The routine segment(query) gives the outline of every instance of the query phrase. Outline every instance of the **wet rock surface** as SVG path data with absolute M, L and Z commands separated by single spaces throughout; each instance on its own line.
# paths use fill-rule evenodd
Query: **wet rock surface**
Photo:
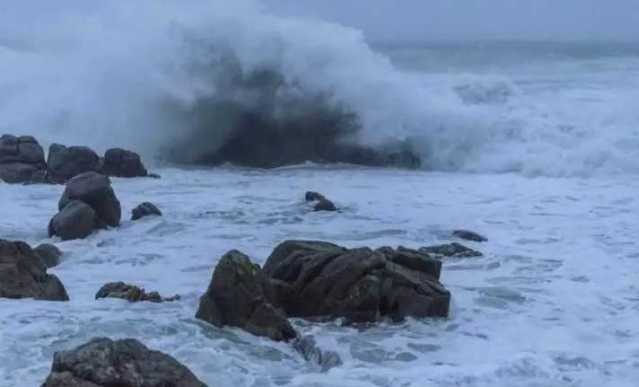
M 53 217 L 50 222 L 48 228 L 48 233 L 50 237 L 57 236 L 64 240 L 82 239 L 87 237 L 96 229 L 97 219 L 95 211 L 87 204 L 81 201 L 75 200 L 66 204 L 64 208 Z
M 144 217 L 151 216 L 162 216 L 162 213 L 160 209 L 152 203 L 148 202 L 143 202 L 132 210 L 131 220 L 135 221 Z
M 119 225 L 121 218 L 121 206 L 111 186 L 111 181 L 107 176 L 94 172 L 88 172 L 76 176 L 67 182 L 65 190 L 59 202 L 58 206 L 59 210 L 63 210 L 68 203 L 75 200 L 84 202 L 94 210 L 99 221 L 109 226 L 114 227 Z
M 472 231 L 460 229 L 458 230 L 454 230 L 452 234 L 455 237 L 465 240 L 477 242 L 485 242 L 489 240 L 485 237 L 473 231 Z
M 484 255 L 480 251 L 474 250 L 456 242 L 452 242 L 454 243 L 423 247 L 419 249 L 420 252 L 436 256 L 437 257 L 456 257 L 460 258 L 475 257 L 479 257 Z
M 267 281 L 258 265 L 252 263 L 247 256 L 238 251 L 234 250 L 224 255 L 215 268 L 211 282 L 207 291 L 201 298 L 196 317 L 219 327 L 229 326 L 241 328 L 254 335 L 268 337 L 276 341 L 286 341 L 295 338 L 297 334 L 287 319 L 286 315 L 270 303 L 267 298 Z
M 17 299 L 24 298 L 32 298 L 40 300 L 61 301 L 67 301 L 69 298 L 63 285 L 59 279 L 55 276 L 47 273 L 47 269 L 39 255 L 26 243 L 17 241 L 9 241 L 0 239 L 0 297 Z
M 165 298 L 161 296 L 157 291 L 147 292 L 142 288 L 122 282 L 112 282 L 104 285 L 97 293 L 95 297 L 96 299 L 109 298 L 118 298 L 126 300 L 130 302 L 136 302 L 145 301 L 157 303 L 175 301 L 180 299 L 180 297 L 176 295 L 171 297 Z
M 55 245 L 49 244 L 42 244 L 34 248 L 34 252 L 39 256 L 47 268 L 51 268 L 56 266 L 60 263 L 60 259 L 63 254 Z
M 341 365 L 342 361 L 338 354 L 332 351 L 322 351 L 317 345 L 314 336 L 304 336 L 294 341 L 293 346 L 303 357 L 307 361 L 311 362 L 318 365 L 322 371 L 327 371 L 330 369 Z
M 30 136 L 21 136 L 19 137 L 5 134 L 0 137 L 0 179 L 8 183 L 43 183 L 47 181 L 46 163 L 43 149 L 34 137 Z
M 105 152 L 103 164 L 101 172 L 108 176 L 121 177 L 143 177 L 148 175 L 148 173 L 142 162 L 140 155 L 131 151 L 119 148 L 112 148 Z
M 95 338 L 89 342 L 74 349 L 55 353 L 51 372 L 42 387 L 150 387 L 207 387 L 189 369 L 167 354 L 157 351 L 151 350 L 135 339 L 113 340 L 106 338 Z
M 337 211 L 337 208 L 333 202 L 325 197 L 323 194 L 316 192 L 312 191 L 308 191 L 305 195 L 305 201 L 313 203 L 313 210 L 317 212 L 322 211 Z

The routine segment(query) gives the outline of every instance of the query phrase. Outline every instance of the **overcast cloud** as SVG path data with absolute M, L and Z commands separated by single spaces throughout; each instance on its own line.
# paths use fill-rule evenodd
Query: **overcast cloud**
M 639 0 L 263 0 L 268 7 L 278 13 L 318 18 L 332 21 L 362 29 L 369 39 L 388 41 L 421 40 L 508 39 L 555 40 L 622 40 L 639 41 Z

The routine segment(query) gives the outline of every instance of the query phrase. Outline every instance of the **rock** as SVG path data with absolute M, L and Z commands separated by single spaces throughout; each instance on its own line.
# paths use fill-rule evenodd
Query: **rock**
M 327 199 L 321 199 L 314 207 L 314 211 L 318 212 L 321 211 L 337 211 L 337 209 L 333 202 Z
M 452 235 L 458 238 L 470 241 L 479 242 L 484 242 L 488 240 L 487 238 L 479 234 L 472 231 L 464 230 L 454 230 Z
M 51 372 L 42 387 L 187 387 L 207 387 L 191 371 L 172 357 L 159 351 L 151 350 L 135 339 L 127 339 L 114 341 L 107 338 L 95 338 L 87 343 L 69 351 L 55 352 Z
M 148 172 L 147 177 L 157 179 L 161 179 L 161 176 L 159 174 L 155 173 L 149 173 Z
M 112 282 L 104 285 L 97 293 L 94 299 L 109 298 L 120 298 L 132 302 L 147 301 L 157 303 L 175 301 L 181 298 L 177 295 L 172 297 L 166 298 L 161 297 L 158 292 L 155 291 L 148 293 L 143 289 L 133 285 L 126 284 L 123 282 Z
M 437 256 L 444 257 L 456 257 L 460 258 L 475 257 L 484 256 L 481 252 L 474 250 L 455 242 L 454 243 L 423 247 L 418 250 L 423 253 L 430 254 Z
M 336 352 L 332 351 L 323 351 L 317 347 L 315 340 L 313 336 L 305 336 L 295 340 L 293 344 L 294 349 L 298 351 L 303 356 L 306 361 L 312 362 L 321 367 L 322 371 L 327 371 L 342 364 L 342 360 Z
M 337 211 L 337 209 L 333 202 L 327 199 L 325 196 L 318 192 L 308 191 L 305 195 L 305 200 L 308 202 L 318 202 L 314 206 L 314 211 Z
M 305 195 L 305 199 L 307 202 L 311 202 L 318 201 L 326 199 L 325 196 L 320 193 L 311 191 L 307 191 Z
M 397 321 L 407 317 L 447 317 L 449 309 L 450 294 L 438 281 L 441 269 L 441 262 L 415 250 L 384 248 L 374 250 L 367 248 L 348 249 L 325 242 L 299 241 L 287 241 L 276 247 L 264 266 L 263 271 L 270 281 L 269 301 L 281 309 L 290 317 L 312 318 L 317 317 L 344 318 L 353 322 L 374 322 L 385 316 Z
M 41 183 L 46 182 L 46 163 L 44 157 L 44 151 L 38 142 L 32 136 L 24 136 L 18 137 L 11 135 L 4 135 L 0 137 L 0 179 L 8 183 Z
M 107 176 L 94 172 L 86 172 L 74 177 L 67 182 L 65 190 L 59 202 L 59 210 L 63 210 L 70 201 L 77 200 L 81 201 L 89 205 L 95 212 L 98 219 L 108 226 L 115 227 L 119 225 L 121 218 L 121 206 L 111 186 L 111 181 Z
M 75 200 L 70 202 L 57 214 L 52 218 L 49 224 L 48 231 L 49 236 L 59 236 L 62 240 L 83 239 L 90 235 L 96 227 L 98 221 L 94 210 L 88 205 L 81 201 Z
M 102 171 L 105 175 L 120 177 L 142 177 L 147 176 L 148 173 L 141 160 L 141 158 L 137 153 L 119 148 L 113 148 L 106 151 L 104 158 L 104 163 Z
M 82 146 L 74 146 L 68 147 L 58 144 L 52 144 L 50 147 L 47 161 L 49 178 L 56 183 L 63 183 L 72 178 L 80 174 L 87 172 L 100 170 L 101 166 L 101 162 L 99 156 L 90 148 Z
M 149 202 L 144 202 L 132 210 L 132 215 L 131 220 L 137 220 L 144 217 L 154 215 L 158 216 L 162 216 L 162 212 L 153 204 Z
M 60 280 L 54 275 L 47 274 L 47 269 L 40 257 L 30 246 L 23 242 L 13 242 L 0 239 L 0 297 L 16 299 L 23 298 L 32 298 L 40 300 L 61 301 L 66 301 L 69 299 L 66 291 Z
M 54 245 L 50 244 L 41 244 L 34 249 L 34 251 L 41 259 L 47 268 L 51 268 L 56 266 L 60 263 L 60 259 L 63 253 Z
M 207 291 L 201 298 L 196 318 L 206 321 L 218 327 L 229 326 L 238 327 L 258 336 L 265 336 L 277 341 L 287 341 L 297 337 L 297 334 L 283 313 L 269 302 L 266 297 L 267 282 L 259 266 L 252 263 L 247 256 L 238 251 L 234 250 L 227 253 L 221 258 L 214 271 L 211 282 Z

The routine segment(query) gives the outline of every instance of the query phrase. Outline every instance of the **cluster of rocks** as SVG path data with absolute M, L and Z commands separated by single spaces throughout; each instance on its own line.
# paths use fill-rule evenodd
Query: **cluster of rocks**
M 114 177 L 144 177 L 150 175 L 142 163 L 141 157 L 137 153 L 119 148 L 113 148 L 106 151 L 102 158 L 91 148 L 83 146 L 66 146 L 54 143 L 50 146 L 46 160 L 43 148 L 33 136 L 23 136 L 3 135 L 0 139 L 0 179 L 8 183 L 52 183 L 61 184 L 78 175 L 87 172 L 95 172 Z
M 181 296 L 177 295 L 165 298 L 161 296 L 157 291 L 147 292 L 142 288 L 122 282 L 112 282 L 104 285 L 96 294 L 95 299 L 112 298 L 124 299 L 130 302 L 137 302 L 146 301 L 156 303 L 169 302 L 179 300 Z
M 337 211 L 337 208 L 333 202 L 320 193 L 312 191 L 308 191 L 305 195 L 306 202 L 313 203 L 313 211 Z
M 121 205 L 112 188 L 110 178 L 95 172 L 86 172 L 72 178 L 67 183 L 63 194 L 58 203 L 59 212 L 51 220 L 48 228 L 50 236 L 58 236 L 63 240 L 84 238 L 91 234 L 94 230 L 104 228 L 108 226 L 115 227 L 119 225 L 121 218 Z

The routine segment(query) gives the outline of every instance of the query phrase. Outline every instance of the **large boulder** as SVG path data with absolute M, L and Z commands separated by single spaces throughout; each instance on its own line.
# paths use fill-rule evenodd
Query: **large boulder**
M 368 248 L 347 249 L 330 243 L 306 241 L 287 241 L 277 247 L 264 265 L 263 272 L 269 277 L 271 302 L 285 311 L 288 316 L 307 318 L 320 317 L 343 318 L 353 322 L 374 322 L 385 316 L 398 321 L 406 317 L 447 317 L 449 310 L 450 294 L 439 282 L 441 262 L 424 253 L 404 248 L 393 249 L 386 247 L 375 250 Z
M 21 298 L 32 298 L 40 300 L 61 301 L 65 301 L 69 299 L 66 291 L 60 280 L 54 275 L 47 274 L 47 269 L 40 257 L 29 245 L 23 242 L 14 242 L 0 239 L 0 297 L 16 299 Z
M 127 339 L 114 341 L 107 338 L 95 338 L 87 343 L 69 351 L 55 352 L 51 372 L 42 386 L 43 387 L 207 387 L 189 369 L 167 354 L 157 351 L 151 350 L 135 339 Z
M 99 221 L 106 225 L 114 227 L 119 225 L 121 218 L 121 206 L 111 186 L 111 181 L 107 176 L 94 172 L 87 172 L 76 176 L 67 182 L 65 190 L 59 202 L 59 210 L 63 210 L 71 201 L 81 201 L 87 204 L 94 210 Z
M 119 148 L 113 148 L 106 151 L 104 157 L 104 163 L 102 169 L 103 173 L 110 176 L 121 177 L 142 177 L 147 176 L 148 173 L 141 160 L 141 157 L 137 153 Z
M 0 137 L 0 179 L 8 183 L 40 183 L 46 181 L 46 164 L 44 156 L 44 151 L 36 139 L 30 136 L 24 136 L 18 137 L 11 135 L 4 135 Z
M 255 335 L 268 337 L 277 341 L 286 341 L 295 338 L 297 334 L 283 313 L 268 301 L 266 293 L 267 282 L 259 266 L 252 263 L 248 257 L 240 252 L 233 250 L 223 256 L 214 271 L 212 279 L 208 289 L 201 299 L 196 318 L 206 321 L 218 327 L 228 326 L 239 327 Z
M 96 228 L 98 221 L 95 211 L 87 204 L 81 201 L 75 200 L 70 202 L 59 212 L 51 219 L 48 228 L 48 232 L 49 236 L 57 236 L 64 240 L 83 239 L 90 235 Z
M 136 302 L 145 301 L 157 303 L 179 300 L 180 296 L 175 296 L 167 298 L 162 298 L 158 292 L 154 291 L 148 293 L 142 288 L 122 282 L 112 282 L 104 285 L 97 293 L 95 297 L 96 299 L 107 298 L 117 298 L 126 300 L 130 302 Z
M 72 146 L 68 147 L 58 144 L 52 144 L 50 147 L 47 162 L 49 179 L 57 183 L 63 183 L 77 175 L 86 172 L 93 171 L 97 171 L 101 169 L 101 161 L 97 153 L 88 147 L 80 146 Z

